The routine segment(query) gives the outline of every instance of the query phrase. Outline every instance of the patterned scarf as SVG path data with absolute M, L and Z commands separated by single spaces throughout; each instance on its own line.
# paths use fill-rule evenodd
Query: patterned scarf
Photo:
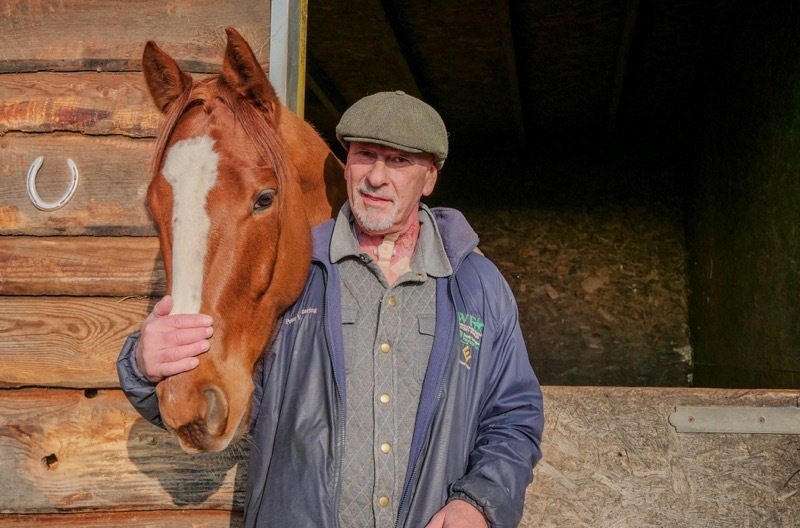
M 361 231 L 356 224 L 357 237 L 360 247 L 366 254 L 374 256 L 389 285 L 393 284 L 401 276 L 405 273 L 411 271 L 410 264 L 419 234 L 419 221 L 417 217 L 415 220 L 403 234 L 378 235 L 370 235 Z

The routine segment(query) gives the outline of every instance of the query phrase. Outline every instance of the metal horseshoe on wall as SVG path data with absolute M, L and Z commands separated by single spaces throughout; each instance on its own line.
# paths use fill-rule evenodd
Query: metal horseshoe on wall
M 29 168 L 27 175 L 27 191 L 30 199 L 34 206 L 43 211 L 52 211 L 60 208 L 67 204 L 74 194 L 77 188 L 79 177 L 78 169 L 72 159 L 67 158 L 67 164 L 71 174 L 71 180 L 70 187 L 61 198 L 53 202 L 45 202 L 39 195 L 36 189 L 36 176 L 44 160 L 44 156 L 39 156 L 33 162 Z

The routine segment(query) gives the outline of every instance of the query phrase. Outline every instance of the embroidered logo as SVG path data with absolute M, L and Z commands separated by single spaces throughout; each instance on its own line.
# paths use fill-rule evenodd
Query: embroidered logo
M 287 325 L 293 324 L 300 321 L 304 316 L 311 314 L 317 314 L 318 309 L 314 307 L 306 308 L 301 310 L 295 315 L 292 317 L 284 319 L 284 324 Z
M 479 352 L 484 323 L 479 318 L 473 315 L 460 312 L 457 312 L 459 332 L 459 336 L 461 343 L 461 356 L 459 360 L 460 364 L 470 370 L 471 359 Z

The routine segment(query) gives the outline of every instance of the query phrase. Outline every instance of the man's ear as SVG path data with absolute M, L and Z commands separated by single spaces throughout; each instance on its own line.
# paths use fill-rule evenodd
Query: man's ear
M 438 178 L 439 170 L 435 163 L 431 163 L 430 167 L 425 175 L 425 181 L 422 193 L 423 196 L 429 196 L 433 191 Z

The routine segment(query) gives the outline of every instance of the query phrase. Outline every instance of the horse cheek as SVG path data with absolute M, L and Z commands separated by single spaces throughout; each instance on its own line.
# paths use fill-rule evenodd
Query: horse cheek
M 270 284 L 270 296 L 280 300 L 279 313 L 284 311 L 299 298 L 305 283 L 311 262 L 311 227 L 302 204 L 302 194 L 298 184 L 292 183 L 285 193 L 285 200 L 281 205 L 285 210 L 284 215 L 297 215 L 294 219 L 282 222 L 277 254 L 273 276 L 281 279 Z

